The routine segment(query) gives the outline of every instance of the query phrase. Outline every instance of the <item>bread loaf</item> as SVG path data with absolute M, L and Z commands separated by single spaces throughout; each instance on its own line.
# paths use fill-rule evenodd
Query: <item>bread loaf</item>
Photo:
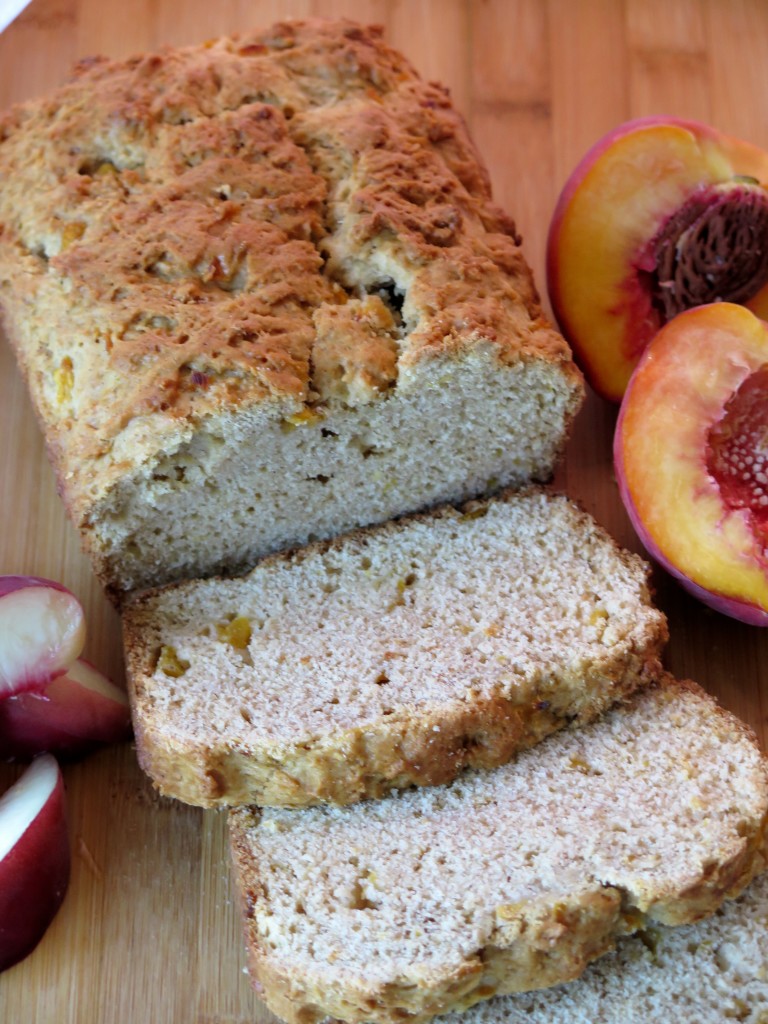
M 546 987 L 575 978 L 621 935 L 661 924 L 681 926 L 714 912 L 725 897 L 737 895 L 763 865 L 761 846 L 768 808 L 768 769 L 751 733 L 695 686 L 667 680 L 580 729 L 562 731 L 495 771 L 466 773 L 448 786 L 409 791 L 346 808 L 240 809 L 230 812 L 232 847 L 244 912 L 250 971 L 270 1009 L 292 1024 L 311 1024 L 327 1015 L 346 1021 L 421 1022 L 436 1014 L 464 1009 L 493 995 Z M 656 1020 L 678 1020 L 674 1013 Z
M 139 595 L 127 605 L 123 619 L 127 669 L 139 760 L 163 793 L 201 805 L 346 803 L 412 784 L 428 785 L 447 781 L 466 765 L 490 768 L 564 724 L 587 721 L 660 671 L 659 654 L 667 633 L 664 617 L 650 604 L 645 563 L 617 547 L 586 513 L 562 497 L 533 489 L 494 500 L 408 518 L 266 560 L 241 580 L 196 580 Z
M 118 601 L 126 591 L 174 579 L 248 567 L 260 555 L 412 510 L 548 477 L 582 397 L 582 383 L 566 345 L 543 315 L 513 222 L 492 204 L 487 175 L 444 88 L 423 82 L 405 59 L 382 42 L 379 31 L 346 22 L 287 22 L 246 36 L 114 62 L 99 58 L 80 63 L 72 80 L 52 95 L 14 109 L 0 121 L 0 297 L 5 327 L 30 388 L 65 502 L 103 583 Z

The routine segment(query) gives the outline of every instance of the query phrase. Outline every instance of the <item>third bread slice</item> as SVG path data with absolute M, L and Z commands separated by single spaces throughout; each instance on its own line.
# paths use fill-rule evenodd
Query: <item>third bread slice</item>
M 458 509 L 451 506 L 262 561 L 246 578 L 189 582 L 135 598 L 123 616 L 126 656 L 140 761 L 163 793 L 200 805 L 349 803 L 412 784 L 435 785 L 453 778 L 463 767 L 494 767 L 568 722 L 586 722 L 659 673 L 659 651 L 666 637 L 665 617 L 651 606 L 644 562 L 619 548 L 590 517 L 565 498 L 535 489 Z

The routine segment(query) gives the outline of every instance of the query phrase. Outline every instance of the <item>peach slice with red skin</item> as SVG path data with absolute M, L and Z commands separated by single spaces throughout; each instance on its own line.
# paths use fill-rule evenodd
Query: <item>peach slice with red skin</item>
M 16 964 L 35 949 L 63 902 L 70 878 L 70 855 L 63 780 L 58 764 L 50 754 L 44 754 L 33 762 L 15 784 L 0 797 L 0 972 Z
M 692 307 L 723 300 L 746 304 L 759 315 L 768 317 L 768 191 L 768 153 L 697 122 L 663 118 L 648 118 L 626 123 L 604 137 L 583 158 L 566 183 L 553 214 L 547 245 L 547 285 L 555 316 L 591 386 L 605 398 L 620 401 L 638 359 L 658 330 L 676 314 Z
M 639 536 L 650 555 L 674 575 L 699 599 L 717 610 L 748 623 L 768 626 L 768 325 L 743 306 L 717 302 L 682 313 L 663 327 L 648 347 L 632 377 L 619 414 L 614 445 L 615 463 L 621 496 Z
M 44 751 L 55 753 L 59 758 L 76 759 L 103 745 L 122 741 L 130 737 L 132 730 L 128 699 L 124 692 L 84 659 L 77 659 L 64 674 L 56 677 L 40 692 L 25 692 L 0 700 L 0 759 L 27 760 Z
M 43 690 L 55 676 L 62 675 L 81 653 L 85 639 L 85 624 L 83 608 L 75 596 L 60 583 L 37 577 L 9 575 L 0 577 L 0 699 L 21 692 Z

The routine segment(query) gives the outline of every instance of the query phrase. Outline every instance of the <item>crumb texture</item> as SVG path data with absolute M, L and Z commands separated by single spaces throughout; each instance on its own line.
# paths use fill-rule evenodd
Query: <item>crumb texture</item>
M 618 548 L 593 520 L 566 499 L 539 488 L 500 499 L 418 516 L 264 562 L 242 580 L 195 581 L 139 597 L 125 612 L 126 652 L 140 747 L 145 766 L 165 790 L 195 802 L 310 802 L 325 798 L 345 802 L 378 792 L 377 786 L 444 781 L 466 764 L 497 764 L 571 719 L 584 721 L 659 672 L 659 650 L 666 637 L 665 619 L 650 603 L 645 564 Z M 218 793 L 206 793 L 203 767 L 217 771 Z
M 439 501 L 466 498 L 500 484 L 547 478 L 583 392 L 568 349 L 543 316 L 514 224 L 491 200 L 487 174 L 444 88 L 424 82 L 377 32 L 345 21 L 284 23 L 264 32 L 118 61 L 90 59 L 54 95 L 11 110 L 0 122 L 0 293 L 6 324 L 40 416 L 68 505 L 105 580 L 116 591 L 237 564 L 269 551 Z M 403 457 L 413 450 L 409 489 L 401 479 Z M 471 473 L 471 452 L 483 453 Z
M 751 734 L 694 686 L 667 681 L 582 729 L 558 733 L 507 766 L 492 772 L 466 774 L 448 787 L 416 790 L 349 808 L 317 808 L 303 812 L 238 810 L 231 813 L 232 839 L 245 911 L 252 970 L 265 987 L 266 998 L 287 1020 L 320 1020 L 324 1012 L 346 1020 L 398 1021 L 406 1010 L 419 1020 L 493 995 L 572 979 L 620 934 L 663 924 L 683 924 L 715 911 L 725 895 L 735 895 L 762 866 L 758 850 L 768 807 L 767 768 Z M 726 944 L 718 952 L 725 964 L 731 954 Z

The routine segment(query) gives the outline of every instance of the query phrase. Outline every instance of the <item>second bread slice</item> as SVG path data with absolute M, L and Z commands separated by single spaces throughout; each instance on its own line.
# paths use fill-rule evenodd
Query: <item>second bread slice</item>
M 459 509 L 448 507 L 262 562 L 246 578 L 192 582 L 151 592 L 133 601 L 123 617 L 126 655 L 140 761 L 163 793 L 200 805 L 349 803 L 413 784 L 432 785 L 450 780 L 465 766 L 495 767 L 569 721 L 586 722 L 659 672 L 658 654 L 666 636 L 665 619 L 650 603 L 645 564 L 619 548 L 591 519 L 568 500 L 539 489 Z

